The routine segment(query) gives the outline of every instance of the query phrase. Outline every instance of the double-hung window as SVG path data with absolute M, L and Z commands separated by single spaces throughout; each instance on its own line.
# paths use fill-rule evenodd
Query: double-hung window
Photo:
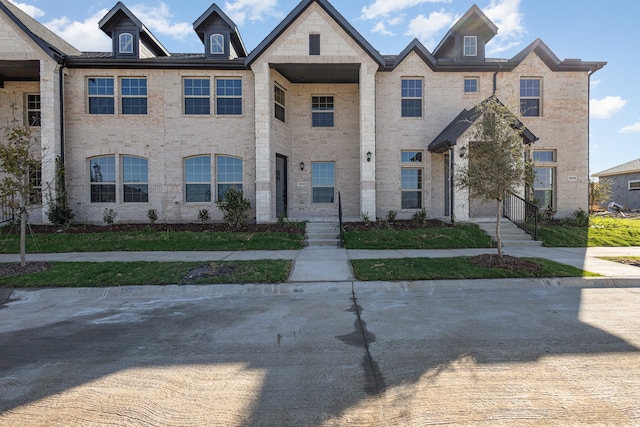
M 115 109 L 114 92 L 114 79 L 102 77 L 103 78 L 88 78 L 88 106 L 89 114 L 114 114 Z
M 464 82 L 464 93 L 467 94 L 473 93 L 477 93 L 479 89 L 478 90 L 479 83 L 478 85 L 479 79 L 476 77 L 465 77 Z
M 187 78 L 183 80 L 184 106 L 184 111 L 185 115 L 209 115 L 211 111 L 210 102 L 211 91 L 210 90 L 210 79 L 192 78 Z
M 211 202 L 211 156 L 199 156 L 186 159 L 184 160 L 185 176 L 185 202 Z
M 284 123 L 286 118 L 286 111 L 285 109 L 286 105 L 286 101 L 285 92 L 283 88 L 276 84 L 274 87 L 274 104 L 275 118 L 279 120 Z
M 335 185 L 335 163 L 331 162 L 312 162 L 312 191 L 313 203 L 334 203 Z
M 464 36 L 464 56 L 469 57 L 474 57 L 478 55 L 477 42 L 477 36 Z
M 91 159 L 89 160 L 90 176 L 90 199 L 92 203 L 115 203 L 116 199 L 116 175 L 115 156 L 104 156 Z
M 27 126 L 41 126 L 41 111 L 40 94 L 27 94 L 27 98 L 26 102 L 27 106 L 26 111 Z
M 556 169 L 556 152 L 553 150 L 540 150 L 533 152 L 534 172 L 535 176 L 533 189 L 535 202 L 543 209 L 548 207 L 555 208 L 554 193 Z
M 29 202 L 32 205 L 42 205 L 42 170 L 40 166 L 38 166 L 33 168 L 29 168 L 29 178 L 31 189 L 30 187 Z
M 147 78 L 122 78 L 120 82 L 121 88 L 121 111 L 123 115 L 142 115 L 147 114 Z
M 334 127 L 335 122 L 334 119 L 334 96 L 312 96 L 312 127 Z
M 220 78 L 215 80 L 216 88 L 216 115 L 242 115 L 242 79 L 224 79 Z
M 522 116 L 531 117 L 536 117 L 541 116 L 541 79 L 537 78 L 522 78 L 520 81 L 520 108 Z
M 122 156 L 122 162 L 123 196 L 123 200 L 125 203 L 132 202 L 148 202 L 148 160 L 143 158 L 126 156 Z
M 243 188 L 243 164 L 242 159 L 228 156 L 217 156 L 217 182 L 218 200 L 224 200 L 225 192 L 232 187 L 242 192 Z
M 402 165 L 401 172 L 401 209 L 422 209 L 423 170 L 422 166 L 423 162 L 423 155 L 422 151 L 403 151 L 401 154 L 401 161 Z
M 422 117 L 423 88 L 422 83 L 422 79 L 402 79 L 401 86 L 401 113 L 402 117 Z

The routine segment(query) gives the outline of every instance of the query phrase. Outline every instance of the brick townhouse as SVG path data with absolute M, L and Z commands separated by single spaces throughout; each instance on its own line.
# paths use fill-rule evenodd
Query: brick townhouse
M 4 127 L 13 116 L 31 127 L 42 148 L 42 171 L 33 178 L 42 185 L 43 202 L 30 213 L 32 222 L 45 221 L 56 173 L 55 158 L 64 158 L 68 199 L 76 221 L 101 223 L 104 208 L 115 210 L 119 222 L 146 221 L 148 209 L 156 209 L 161 222 L 195 222 L 201 209 L 208 209 L 213 220 L 223 217 L 215 202 L 229 186 L 240 188 L 251 202 L 251 216 L 259 223 L 273 222 L 281 214 L 293 219 L 337 219 L 339 193 L 346 218 L 384 218 L 389 210 L 405 219 L 424 208 L 430 217 L 467 220 L 492 214 L 493 208 L 473 200 L 453 183 L 452 169 L 467 159 L 461 149 L 469 143 L 469 126 L 459 126 L 470 109 L 494 93 L 504 104 L 520 106 L 527 131 L 524 142 L 532 142 L 536 171 L 535 195 L 541 204 L 554 206 L 562 217 L 588 206 L 589 76 L 606 64 L 575 59 L 561 60 L 538 38 L 511 59 L 487 59 L 484 48 L 499 30 L 475 4 L 453 26 L 432 53 L 416 39 L 397 55 L 382 55 L 326 0 L 304 0 L 254 49 L 249 53 L 234 22 L 215 3 L 194 21 L 193 27 L 203 44 L 202 52 L 171 53 L 124 4 L 118 2 L 97 25 L 112 39 L 112 52 L 80 52 L 5 0 L 0 0 L 0 118 Z

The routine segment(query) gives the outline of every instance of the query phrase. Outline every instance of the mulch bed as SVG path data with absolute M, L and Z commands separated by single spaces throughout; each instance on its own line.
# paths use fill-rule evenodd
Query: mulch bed
M 536 273 L 540 271 L 542 267 L 538 264 L 527 260 L 507 255 L 503 255 L 501 258 L 496 255 L 490 254 L 484 254 L 470 258 L 472 262 L 484 268 L 503 269 L 513 271 L 525 271 L 531 273 Z
M 442 228 L 451 227 L 454 225 L 435 219 L 430 219 L 425 221 L 403 220 L 368 222 L 348 222 L 343 224 L 345 231 L 366 231 L 380 229 L 389 229 L 398 231 L 425 228 Z
M 52 267 L 52 264 L 48 262 L 27 262 L 23 268 L 18 261 L 18 263 L 0 263 L 0 278 L 7 277 L 17 276 L 34 273 L 47 270 Z

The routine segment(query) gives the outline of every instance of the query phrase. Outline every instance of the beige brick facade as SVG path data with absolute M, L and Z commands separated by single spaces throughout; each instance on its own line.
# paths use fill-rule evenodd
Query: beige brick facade
M 541 116 L 523 118 L 523 122 L 538 139 L 533 149 L 552 151 L 554 176 L 553 198 L 559 216 L 570 216 L 577 208 L 587 209 L 588 173 L 588 103 L 589 75 L 603 63 L 561 63 L 536 41 L 515 59 L 501 62 L 450 63 L 451 52 L 435 57 L 417 42 L 398 56 L 382 57 L 324 0 L 304 0 L 283 25 L 248 56 L 238 44 L 231 46 L 228 60 L 157 58 L 152 46 L 141 46 L 139 60 L 130 62 L 72 54 L 61 64 L 44 54 L 8 17 L 0 13 L 0 62 L 33 60 L 38 65 L 39 82 L 6 82 L 0 97 L 0 117 L 4 123 L 10 115 L 9 92 L 22 99 L 27 92 L 40 92 L 42 107 L 41 145 L 45 150 L 42 181 L 54 182 L 56 156 L 64 154 L 69 202 L 77 222 L 101 223 L 104 209 L 114 209 L 118 222 L 146 222 L 149 209 L 157 210 L 160 222 L 194 222 L 202 208 L 208 210 L 213 220 L 222 220 L 222 213 L 217 207 L 217 155 L 242 160 L 242 189 L 251 203 L 250 219 L 261 223 L 274 221 L 281 212 L 294 219 L 336 219 L 340 193 L 346 219 L 385 217 L 389 211 L 397 211 L 399 218 L 410 218 L 419 208 L 402 209 L 402 169 L 420 170 L 420 206 L 431 217 L 464 220 L 487 214 L 458 187 L 450 194 L 449 161 L 464 162 L 457 149 L 467 143 L 467 134 L 451 144 L 450 151 L 429 150 L 430 145 L 464 109 L 470 109 L 495 93 L 501 101 L 518 111 L 520 78 L 536 78 L 541 82 Z M 211 156 L 211 202 L 186 202 L 185 160 L 197 156 Z M 115 159 L 115 203 L 91 202 L 90 160 L 107 155 Z M 122 165 L 124 156 L 146 159 L 148 170 L 148 202 L 124 202 Z M 242 80 L 242 115 L 216 115 L 215 80 L 221 78 Z M 122 115 L 121 78 L 145 78 L 147 85 L 147 114 Z M 211 115 L 185 115 L 184 79 L 209 79 Z M 89 114 L 88 78 L 113 78 L 114 114 Z M 314 164 L 333 164 L 334 201 L 314 204 Z M 421 117 L 402 117 L 402 79 L 419 80 L 421 87 Z M 312 97 L 332 97 L 334 126 L 313 127 Z M 275 117 L 275 86 L 284 92 L 284 122 Z M 320 55 L 310 53 L 310 35 L 319 35 Z M 61 124 L 60 68 L 63 64 L 64 128 Z M 421 153 L 420 162 L 402 162 L 402 152 Z M 465 78 L 477 81 L 477 92 L 464 93 Z M 212 17 L 225 21 L 212 5 Z M 468 13 L 482 14 L 474 7 Z M 42 211 L 38 220 L 46 220 Z

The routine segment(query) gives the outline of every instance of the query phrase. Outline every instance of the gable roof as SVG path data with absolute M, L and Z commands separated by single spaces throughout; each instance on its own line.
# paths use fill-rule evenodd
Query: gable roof
M 0 0 L 0 11 L 4 12 L 7 16 L 49 56 L 58 61 L 62 60 L 62 57 L 68 55 L 82 55 L 80 51 L 45 27 L 13 4 L 6 0 Z
M 529 54 L 534 53 L 543 60 L 544 63 L 553 71 L 581 71 L 594 72 L 604 67 L 608 62 L 596 61 L 583 61 L 579 59 L 570 59 L 560 60 L 542 40 L 538 38 L 513 57 L 510 61 L 516 66 L 526 59 Z
M 457 145 L 457 141 L 477 120 L 481 115 L 478 105 L 470 110 L 463 109 L 428 146 L 428 151 L 442 154 L 451 147 Z M 516 130 L 520 131 L 523 138 L 523 142 L 527 144 L 531 144 L 539 139 L 527 128 L 524 125 L 521 121 L 514 117 L 514 120 L 511 126 Z M 505 105 L 496 97 L 492 96 L 482 101 L 481 104 L 492 101 Z
M 200 39 L 204 42 L 204 27 L 211 16 L 215 14 L 219 16 L 228 26 L 231 30 L 231 40 L 238 56 L 243 57 L 247 57 L 247 51 L 243 42 L 240 36 L 240 34 L 236 25 L 214 2 L 194 23 L 193 27 Z
M 455 41 L 456 34 L 461 31 L 472 32 L 482 38 L 485 44 L 494 37 L 498 32 L 498 28 L 481 10 L 476 4 L 473 4 L 469 10 L 459 19 L 447 33 L 436 48 L 433 53 L 435 57 L 440 57 L 444 52 L 449 50 Z
M 603 177 L 619 175 L 627 174 L 632 173 L 636 173 L 640 172 L 640 159 L 636 159 L 628 162 L 600 172 L 591 175 L 597 177 Z
M 305 11 L 314 3 L 316 3 L 325 10 L 326 13 L 331 16 L 350 37 L 382 68 L 385 66 L 385 59 L 378 51 L 373 48 L 365 38 L 361 36 L 349 22 L 326 0 L 302 0 L 293 10 L 247 57 L 246 63 L 248 67 L 291 26 L 301 15 Z
M 120 1 L 98 22 L 98 24 L 100 29 L 111 38 L 113 37 L 113 33 L 112 29 L 115 24 L 123 18 L 123 16 L 131 20 L 138 29 L 142 41 L 158 56 L 171 56 L 168 51 L 133 13 Z

